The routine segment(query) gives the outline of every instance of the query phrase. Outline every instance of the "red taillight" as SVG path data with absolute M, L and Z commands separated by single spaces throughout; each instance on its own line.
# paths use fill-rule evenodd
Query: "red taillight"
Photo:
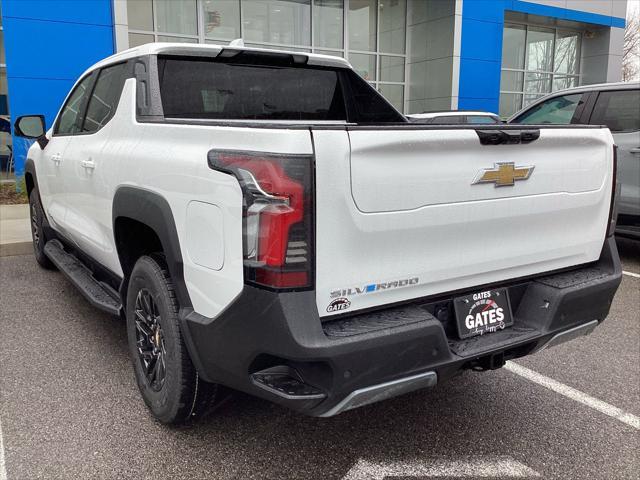
M 617 220 L 617 160 L 617 150 L 618 148 L 615 144 L 613 147 L 613 159 L 612 182 L 611 199 L 608 220 L 607 237 L 614 236 Z
M 235 175 L 243 191 L 243 231 L 245 275 L 248 282 L 276 288 L 301 288 L 311 286 L 311 244 L 313 228 L 312 207 L 313 185 L 312 157 L 308 155 L 284 155 L 255 152 L 215 151 L 209 152 L 209 163 L 212 168 Z

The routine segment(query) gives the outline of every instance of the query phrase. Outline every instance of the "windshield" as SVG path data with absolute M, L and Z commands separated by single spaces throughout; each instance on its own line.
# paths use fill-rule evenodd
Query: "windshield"
M 512 123 L 533 124 L 570 124 L 576 110 L 581 103 L 582 93 L 567 95 L 555 97 L 536 105 L 515 119 Z

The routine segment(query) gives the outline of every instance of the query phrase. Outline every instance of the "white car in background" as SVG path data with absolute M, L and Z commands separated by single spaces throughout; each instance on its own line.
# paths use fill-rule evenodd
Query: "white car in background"
M 450 111 L 428 112 L 417 114 L 406 115 L 410 122 L 428 124 L 500 124 L 502 121 L 499 116 L 491 112 L 473 111 Z

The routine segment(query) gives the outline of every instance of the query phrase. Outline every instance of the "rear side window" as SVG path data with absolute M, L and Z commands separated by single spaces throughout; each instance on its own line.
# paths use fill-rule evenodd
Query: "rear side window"
M 345 78 L 348 79 L 347 85 L 350 90 L 348 95 L 352 108 L 349 117 L 349 121 L 357 123 L 407 123 L 407 119 L 391 106 L 374 88 L 355 72 L 350 70 L 345 70 Z
M 516 123 L 529 124 L 570 124 L 578 107 L 582 104 L 583 93 L 560 96 L 549 99 L 533 107 L 513 121 Z
M 126 63 L 119 64 L 103 68 L 100 72 L 88 104 L 87 111 L 84 121 L 82 131 L 85 132 L 93 132 L 97 131 L 101 128 L 111 119 L 114 114 L 118 104 L 126 77 Z
M 164 117 L 182 118 L 257 120 L 298 120 L 337 121 L 346 119 L 344 97 L 336 70 L 287 66 L 251 65 L 205 60 L 161 58 L 159 62 L 160 87 Z
M 621 132 L 636 131 L 640 130 L 640 90 L 626 90 L 620 91 L 601 92 L 598 97 L 590 123 L 595 124 L 604 124 L 613 132 Z

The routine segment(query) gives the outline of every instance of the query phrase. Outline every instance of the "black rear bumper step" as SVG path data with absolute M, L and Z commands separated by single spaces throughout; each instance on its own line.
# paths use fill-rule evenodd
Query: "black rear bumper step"
M 382 310 L 372 312 L 325 322 L 322 326 L 326 335 L 330 337 L 347 337 L 369 333 L 410 324 L 427 320 L 436 320 L 431 314 L 418 306 L 410 306 L 412 305 Z
M 307 384 L 296 370 L 286 365 L 280 365 L 263 370 L 252 374 L 251 379 L 254 384 L 259 387 L 272 392 L 284 398 L 294 400 L 322 400 L 327 397 L 321 390 L 311 385 Z
M 75 256 L 65 251 L 61 242 L 57 240 L 51 240 L 44 246 L 44 251 L 46 255 L 52 262 L 69 280 L 83 295 L 91 304 L 100 309 L 115 316 L 119 316 L 122 310 L 121 302 L 111 288 L 94 278 L 92 272 Z

